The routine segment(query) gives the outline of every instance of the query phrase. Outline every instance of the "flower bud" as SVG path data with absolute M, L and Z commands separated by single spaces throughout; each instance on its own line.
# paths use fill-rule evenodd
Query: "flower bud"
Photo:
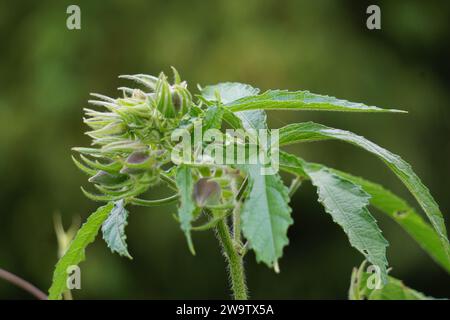
M 136 151 L 131 154 L 130 154 L 126 160 L 126 165 L 130 167 L 140 168 L 144 168 L 143 167 L 151 162 L 151 159 L 147 152 L 137 151 Z
M 217 203 L 220 197 L 221 189 L 219 185 L 216 181 L 211 180 L 207 178 L 201 178 L 195 183 L 193 193 L 193 197 L 198 207 L 202 207 L 208 204 L 213 204 Z
M 139 89 L 124 87 L 119 88 L 123 93 L 123 97 L 113 98 L 98 94 L 91 94 L 97 99 L 88 101 L 96 107 L 103 107 L 108 110 L 100 111 L 86 108 L 84 122 L 92 129 L 87 133 L 92 139 L 92 148 L 74 148 L 74 150 L 91 157 L 93 159 L 83 158 L 85 164 L 75 160 L 76 165 L 92 177 L 88 180 L 96 185 L 97 189 L 105 195 L 96 199 L 106 199 L 110 196 L 119 197 L 122 192 L 124 197 L 130 197 L 129 190 L 137 190 L 133 197 L 144 192 L 152 185 L 160 182 L 161 168 L 170 162 L 170 151 L 172 146 L 170 135 L 174 129 L 179 127 L 184 115 L 190 112 L 194 107 L 191 94 L 187 89 L 187 83 L 182 81 L 178 73 L 174 69 L 174 83 L 170 84 L 162 72 L 158 78 L 143 74 L 120 76 L 124 78 L 133 80 L 147 88 Z M 206 189 L 210 188 L 211 195 L 207 194 L 205 199 L 201 198 L 203 193 L 199 191 L 199 202 L 202 203 L 218 190 L 214 182 L 207 182 Z
M 121 174 L 113 174 L 103 171 L 98 171 L 95 175 L 91 177 L 88 181 L 97 184 L 99 184 L 107 186 L 113 186 L 124 182 L 129 178 L 125 175 Z
M 85 133 L 88 135 L 96 139 L 113 135 L 119 135 L 125 133 L 127 126 L 122 122 L 112 122 L 99 129 Z
M 125 174 L 129 174 L 133 175 L 140 174 L 152 168 L 154 164 L 154 160 L 149 156 L 147 152 L 140 151 L 136 151 L 131 154 L 128 157 L 125 161 L 124 166 L 119 173 Z

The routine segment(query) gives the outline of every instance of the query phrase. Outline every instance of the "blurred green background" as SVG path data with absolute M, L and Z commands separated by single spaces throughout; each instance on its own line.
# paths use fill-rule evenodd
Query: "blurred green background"
M 400 108 L 409 111 L 408 115 L 299 112 L 270 113 L 272 127 L 279 127 L 290 122 L 309 120 L 354 131 L 399 154 L 410 163 L 432 192 L 449 222 L 450 134 L 449 1 L 404 0 L 380 2 L 382 14 L 382 30 L 370 31 L 365 27 L 367 1 L 233 1 L 80 1 L 82 30 L 71 31 L 66 28 L 66 8 L 74 1 L 0 1 L 0 266 L 25 278 L 45 290 L 50 286 L 53 267 L 57 260 L 57 245 L 53 227 L 53 213 L 60 212 L 67 227 L 75 215 L 84 220 L 97 205 L 84 197 L 78 187 L 88 184 L 85 176 L 72 164 L 70 147 L 89 144 L 82 121 L 82 108 L 86 106 L 90 91 L 116 96 L 116 88 L 127 83 L 117 78 L 119 74 L 170 72 L 170 65 L 175 66 L 194 91 L 197 83 L 204 85 L 225 81 L 245 82 L 261 88 L 304 89 L 381 107 Z M 193 234 L 198 256 L 191 256 L 179 227 L 172 217 L 175 207 L 159 208 L 132 208 L 127 229 L 128 242 L 133 261 L 111 254 L 101 238 L 87 250 L 87 261 L 81 265 L 82 289 L 73 293 L 76 298 L 229 298 L 225 262 L 212 232 Z M 290 245 L 284 250 L 280 275 L 255 262 L 253 252 L 245 259 L 251 298 L 346 298 L 351 268 L 361 262 L 362 256 L 349 246 L 346 236 L 316 202 L 315 190 L 306 183 L 292 199 L 294 225 L 289 229 Z M 449 277 L 394 223 L 373 210 L 390 244 L 388 255 L 393 274 L 412 287 L 438 297 L 450 297 Z M 317 161 L 381 182 L 416 205 L 403 186 L 380 161 L 358 149 L 335 141 L 290 147 L 306 159 Z M 27 294 L 0 279 L 0 298 L 31 298 Z M 165 191 L 155 190 L 155 198 Z

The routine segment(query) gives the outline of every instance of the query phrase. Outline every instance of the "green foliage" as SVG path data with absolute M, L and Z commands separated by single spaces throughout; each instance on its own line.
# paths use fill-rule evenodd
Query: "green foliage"
M 207 109 L 205 113 L 203 130 L 214 129 L 220 129 L 221 127 L 224 110 L 223 107 L 219 106 L 215 105 L 217 106 L 212 106 Z
M 216 102 L 219 96 L 221 103 L 225 104 L 226 111 L 230 109 L 228 105 L 246 97 L 251 97 L 257 95 L 260 90 L 251 86 L 246 84 L 226 82 L 215 85 L 207 86 L 201 90 L 202 96 L 208 103 Z M 267 118 L 266 113 L 262 110 L 253 110 L 249 111 L 244 111 L 229 113 L 225 115 L 233 128 L 242 128 L 263 129 L 267 128 L 266 119 Z
M 103 224 L 102 227 L 103 238 L 112 252 L 116 252 L 120 255 L 132 259 L 132 258 L 128 251 L 126 241 L 125 227 L 127 226 L 128 211 L 124 208 L 124 200 L 120 200 L 114 203 L 114 208 L 112 209 L 110 214 Z
M 293 222 L 290 214 L 291 210 L 288 204 L 289 201 L 288 190 L 277 175 L 261 175 L 260 167 L 254 165 L 247 169 L 249 179 L 250 191 L 248 197 L 243 206 L 242 211 L 242 228 L 244 235 L 248 241 L 250 246 L 255 252 L 257 260 L 265 262 L 269 267 L 273 267 L 278 272 L 278 259 L 281 258 L 283 247 L 289 243 L 287 235 L 287 229 Z
M 258 94 L 260 90 L 251 86 L 247 84 L 238 83 L 234 82 L 226 82 L 224 83 L 220 83 L 216 85 L 210 85 L 205 87 L 201 90 L 201 94 L 202 98 L 208 101 L 217 101 L 217 93 L 220 98 L 221 103 L 226 105 L 234 102 L 242 98 L 254 96 Z
M 321 166 L 306 165 L 305 168 L 313 184 L 317 187 L 319 200 L 324 206 L 326 211 L 331 215 L 334 221 L 342 227 L 348 236 L 351 245 L 364 254 L 367 260 L 380 268 L 383 282 L 387 283 L 387 271 L 386 248 L 388 244 L 377 225 L 375 220 L 367 209 L 369 203 L 370 195 L 359 186 L 334 174 L 327 169 Z
M 283 151 L 279 152 L 279 165 L 282 170 L 294 175 L 293 182 L 288 190 L 278 173 L 265 175 L 261 169 L 278 162 L 275 157 L 269 164 L 261 159 L 251 163 L 249 154 L 245 156 L 245 163 L 225 163 L 199 153 L 202 148 L 217 147 L 219 140 L 197 141 L 192 136 L 198 128 L 221 130 L 225 144 L 241 145 L 247 150 L 256 145 L 264 156 L 278 151 L 276 141 L 263 139 L 257 134 L 259 130 L 268 129 L 265 110 L 304 110 L 370 112 L 402 112 L 398 110 L 380 108 L 303 91 L 294 92 L 273 90 L 260 94 L 258 89 L 245 84 L 227 82 L 201 88 L 195 100 L 174 68 L 174 83 L 170 84 L 163 73 L 156 77 L 141 74 L 123 77 L 144 85 L 145 90 L 122 87 L 123 97 L 115 99 L 99 95 L 90 103 L 106 108 L 105 112 L 86 109 L 85 123 L 93 129 L 87 133 L 93 140 L 93 148 L 75 148 L 81 155 L 81 161 L 74 158 L 76 166 L 90 176 L 89 180 L 101 194 L 96 194 L 83 190 L 87 197 L 97 201 L 116 201 L 110 217 L 111 203 L 91 216 L 79 232 L 86 233 L 86 225 L 92 224 L 90 242 L 105 219 L 103 226 L 104 237 L 112 251 L 129 257 L 125 239 L 125 229 L 128 213 L 124 208 L 125 204 L 149 206 L 178 202 L 178 220 L 192 254 L 194 250 L 191 232 L 195 231 L 215 229 L 228 263 L 235 298 L 242 299 L 247 297 L 243 260 L 249 249 L 255 251 L 256 259 L 279 271 L 278 262 L 282 256 L 284 247 L 289 243 L 287 231 L 293 221 L 289 204 L 290 198 L 303 180 L 311 180 L 318 192 L 318 198 L 335 222 L 343 228 L 353 246 L 362 253 L 370 263 L 379 267 L 387 291 L 367 294 L 372 298 L 389 298 L 401 285 L 387 276 L 386 248 L 388 244 L 367 208 L 370 203 L 398 222 L 436 261 L 449 271 L 449 248 L 443 216 L 430 193 L 407 163 L 398 156 L 353 133 L 310 122 L 287 125 L 279 130 L 279 146 L 300 142 L 317 141 L 334 139 L 352 143 L 381 158 L 415 196 L 427 215 L 433 228 L 402 200 L 380 186 L 342 172 L 307 162 Z M 193 142 L 192 154 L 178 161 L 172 160 L 170 153 L 179 147 L 170 135 L 177 129 L 184 130 Z M 146 200 L 139 197 L 153 187 L 164 185 L 176 193 L 165 199 Z M 52 297 L 58 297 L 63 289 L 59 275 L 53 285 Z M 227 126 L 238 129 L 239 133 L 224 132 Z M 404 289 L 399 297 L 409 297 Z M 59 264 L 68 264 L 64 256 Z M 62 274 L 58 265 L 55 274 Z M 192 225 L 206 219 L 204 224 Z
M 355 103 L 333 97 L 310 93 L 309 91 L 301 91 L 291 92 L 284 90 L 270 90 L 260 95 L 247 97 L 229 103 L 223 102 L 233 111 L 237 111 L 261 109 L 266 109 L 281 110 L 285 109 L 304 110 L 334 111 L 357 112 L 404 112 L 404 111 L 392 109 L 384 109 L 372 106 L 368 106 L 361 103 Z
M 424 294 L 404 285 L 402 281 L 390 276 L 388 278 L 388 282 L 383 285 L 377 282 L 376 277 L 374 273 L 370 273 L 364 270 L 365 264 L 364 262 L 359 268 L 354 268 L 352 272 L 351 281 L 349 292 L 349 299 L 352 300 L 429 300 L 434 298 L 426 296 Z
M 49 299 L 53 300 L 56 299 L 61 299 L 63 292 L 67 290 L 66 282 L 68 277 L 67 269 L 71 266 L 77 265 L 85 259 L 85 250 L 88 245 L 93 242 L 102 224 L 107 218 L 114 206 L 113 202 L 98 208 L 87 220 L 82 226 L 70 244 L 67 250 L 56 265 L 53 277 L 52 285 L 49 290 Z
M 332 170 L 332 172 L 362 187 L 364 191 L 371 195 L 370 204 L 381 211 L 386 214 L 400 225 L 430 256 L 448 272 L 450 273 L 450 261 L 437 233 L 434 231 L 432 226 L 428 223 L 410 206 L 402 199 L 380 185 L 352 175 L 336 170 Z
M 413 171 L 410 165 L 400 157 L 364 138 L 348 131 L 332 128 L 311 122 L 288 125 L 280 129 L 280 145 L 286 145 L 299 142 L 305 142 L 327 140 L 338 140 L 347 142 L 362 148 L 380 158 L 397 176 L 405 185 L 417 200 L 427 215 L 438 234 L 449 256 L 450 256 L 450 248 L 444 221 L 442 214 L 437 204 L 427 188 Z
M 328 168 L 332 173 L 341 178 L 350 181 L 359 186 L 370 196 L 370 204 L 396 221 L 405 231 L 409 233 L 414 240 L 438 263 L 446 270 L 450 273 L 450 261 L 448 258 L 445 247 L 440 240 L 439 236 L 430 224 L 424 221 L 422 217 L 402 199 L 395 195 L 378 184 L 369 181 L 335 169 Z M 302 179 L 309 179 L 304 167 L 309 163 L 294 155 L 284 152 L 280 152 L 280 168 L 285 171 L 293 174 Z M 314 167 L 325 167 L 317 164 L 308 164 Z
M 190 251 L 195 254 L 194 246 L 193 245 L 190 230 L 191 232 L 191 221 L 194 219 L 195 205 L 193 198 L 193 188 L 194 188 L 192 175 L 191 168 L 186 165 L 182 165 L 177 168 L 176 181 L 180 196 L 180 205 L 178 211 L 178 217 L 180 222 L 181 228 L 185 233 Z

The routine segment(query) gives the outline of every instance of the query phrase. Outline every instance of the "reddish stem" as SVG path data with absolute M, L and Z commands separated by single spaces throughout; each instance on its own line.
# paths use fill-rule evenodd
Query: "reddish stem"
M 46 294 L 36 287 L 27 281 L 5 270 L 0 268 L 0 278 L 1 278 L 7 281 L 28 292 L 40 300 L 47 300 L 48 298 Z

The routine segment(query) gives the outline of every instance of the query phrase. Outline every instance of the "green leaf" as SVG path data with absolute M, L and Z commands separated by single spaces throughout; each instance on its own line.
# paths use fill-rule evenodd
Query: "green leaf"
M 54 300 L 61 299 L 61 295 L 67 288 L 66 283 L 68 275 L 67 270 L 70 266 L 77 265 L 85 259 L 85 248 L 94 241 L 97 234 L 102 224 L 108 216 L 115 205 L 111 202 L 104 206 L 100 207 L 92 214 L 90 216 L 77 233 L 63 257 L 57 263 L 54 271 L 52 284 L 49 290 L 49 299 Z
M 250 191 L 248 197 L 244 203 L 242 209 L 242 227 L 243 233 L 248 241 L 250 246 L 255 251 L 257 262 L 262 261 L 270 267 L 274 267 L 276 272 L 278 272 L 278 259 L 281 258 L 283 247 L 289 243 L 287 235 L 287 229 L 293 222 L 290 214 L 292 209 L 288 206 L 289 198 L 288 191 L 278 175 L 262 175 L 260 171 L 261 165 L 250 165 L 245 168 L 249 176 L 249 183 Z
M 320 202 L 324 205 L 325 209 L 332 217 L 334 222 L 340 225 L 348 236 L 351 245 L 363 254 L 370 263 L 379 267 L 381 272 L 381 276 L 384 283 L 387 281 L 387 271 L 386 248 L 388 244 L 377 225 L 376 221 L 367 209 L 369 202 L 370 196 L 357 185 L 336 175 L 327 169 L 319 165 L 304 164 L 304 168 L 317 190 Z
M 209 101 L 216 101 L 216 91 L 219 95 L 222 103 L 226 105 L 232 103 L 232 102 L 242 98 L 254 96 L 259 93 L 259 89 L 246 84 L 234 82 L 226 82 L 208 86 L 202 89 L 201 93 L 204 98 Z M 235 128 L 239 128 L 266 129 L 266 115 L 264 111 L 260 110 L 255 110 L 251 111 L 236 112 L 236 114 L 225 112 L 224 119 Z
M 298 91 L 292 92 L 284 90 L 269 90 L 260 95 L 254 96 L 254 95 L 246 97 L 233 101 L 224 101 L 223 103 L 233 111 L 239 111 L 261 109 L 273 109 L 280 110 L 284 109 L 301 110 L 339 111 L 354 112 L 404 112 L 404 111 L 392 109 L 384 109 L 373 106 L 368 106 L 361 103 L 355 103 L 333 97 L 311 93 L 308 91 Z
M 216 101 L 216 92 L 218 93 L 223 104 L 227 104 L 239 99 L 246 97 L 258 95 L 259 89 L 246 84 L 239 83 L 235 82 L 227 82 L 214 85 L 210 85 L 206 86 L 201 90 L 201 94 L 206 100 L 211 101 Z
M 409 164 L 400 157 L 364 138 L 348 131 L 336 129 L 311 122 L 292 124 L 281 128 L 279 133 L 280 141 L 280 145 L 286 145 L 298 142 L 303 142 L 327 140 L 333 139 L 347 142 L 362 148 L 380 158 L 397 176 L 405 185 L 417 200 L 427 215 L 438 234 L 448 256 L 450 256 L 450 248 L 443 216 L 437 204 L 431 195 L 428 189 L 414 172 Z
M 233 128 L 242 128 L 243 126 L 241 119 L 234 113 L 228 109 L 227 108 L 223 108 L 224 113 L 223 114 L 223 120 L 227 123 Z
M 265 110 L 251 110 L 249 111 L 244 111 L 233 113 L 238 117 L 240 121 L 239 128 L 243 128 L 249 135 L 251 143 L 258 144 L 258 130 L 263 129 L 267 129 L 267 121 L 266 123 L 267 117 Z M 248 129 L 254 130 L 253 132 Z
M 375 274 L 367 272 L 363 270 L 365 264 L 363 263 L 360 269 L 354 268 L 352 273 L 350 290 L 349 291 L 349 299 L 352 300 L 429 300 L 434 299 L 423 294 L 407 286 L 400 280 L 390 276 L 388 278 L 388 283 L 377 289 L 374 285 L 374 281 Z
M 389 283 L 385 285 L 382 289 L 378 289 L 372 290 L 372 292 L 368 295 L 367 299 L 370 300 L 429 300 L 434 298 L 425 296 L 425 295 L 415 290 L 404 285 L 402 281 L 389 276 Z
M 191 223 L 194 217 L 194 213 L 196 208 L 193 198 L 193 179 L 192 175 L 191 168 L 183 164 L 177 168 L 176 177 L 176 184 L 179 191 L 180 199 L 180 205 L 178 211 L 178 218 L 181 224 L 181 228 L 185 233 L 190 251 L 195 255 L 195 252 L 190 232 L 192 227 Z
M 132 259 L 132 258 L 127 249 L 125 229 L 127 225 L 128 212 L 124 206 L 124 199 L 114 202 L 114 207 L 111 211 L 107 219 L 103 222 L 102 228 L 103 238 L 112 252 L 116 252 L 120 255 Z
M 309 179 L 309 177 L 303 168 L 305 161 L 294 155 L 283 151 L 280 151 L 279 156 L 279 161 L 280 169 L 295 175 L 303 179 Z
M 289 243 L 287 235 L 287 229 L 293 222 L 290 214 L 292 209 L 288 206 L 289 200 L 288 190 L 278 174 L 274 175 L 261 175 L 261 164 L 253 165 L 241 166 L 242 170 L 247 171 L 249 178 L 249 196 L 245 201 L 242 208 L 242 226 L 243 234 L 247 239 L 251 248 L 255 251 L 257 262 L 262 261 L 270 267 L 274 267 L 275 271 L 279 273 L 278 259 L 282 257 L 283 247 Z M 255 129 L 267 129 L 266 114 L 264 110 L 252 110 L 237 112 L 234 114 L 239 118 L 241 123 L 234 128 Z
M 450 261 L 447 256 L 445 249 L 442 244 L 438 235 L 434 230 L 408 203 L 380 185 L 352 175 L 336 170 L 330 169 L 333 173 L 359 185 L 371 196 L 370 202 L 373 206 L 386 214 L 398 223 L 434 260 L 450 273 Z
M 267 129 L 267 125 L 266 121 L 267 117 L 266 112 L 263 110 L 252 110 L 250 111 L 246 111 L 236 112 L 235 115 L 240 119 L 242 123 L 242 127 L 246 129 L 252 129 L 256 130 L 263 129 Z
M 214 129 L 220 129 L 221 127 L 224 110 L 223 107 L 216 105 L 212 106 L 211 106 L 206 110 L 205 115 L 203 121 L 203 130 Z
M 293 222 L 290 215 L 291 209 L 288 205 L 289 199 L 288 190 L 284 185 L 279 175 L 261 175 L 261 165 L 241 166 L 249 175 L 249 195 L 244 204 L 242 210 L 242 228 L 244 235 L 247 239 L 251 248 L 255 251 L 257 262 L 262 261 L 270 267 L 274 267 L 275 271 L 279 273 L 278 259 L 281 258 L 283 247 L 289 243 L 287 236 L 287 229 Z M 230 123 L 234 128 L 255 129 L 253 130 L 267 129 L 267 116 L 264 110 L 250 110 L 233 113 L 240 120 L 236 124 Z M 257 94 L 257 90 L 253 91 L 249 89 L 249 95 Z M 245 85 L 247 90 L 250 86 Z
M 328 168 L 331 172 L 360 186 L 371 196 L 370 200 L 370 204 L 390 217 L 394 220 L 409 233 L 412 238 L 439 264 L 450 273 L 450 261 L 442 244 L 438 235 L 430 225 L 411 207 L 402 199 L 380 185 L 338 170 Z M 305 161 L 294 155 L 281 151 L 280 154 L 280 166 L 281 170 L 291 173 L 303 179 L 309 179 L 303 168 Z
M 259 93 L 259 89 L 251 86 L 247 84 L 226 82 L 228 83 L 220 83 L 216 85 L 207 86 L 201 90 L 203 98 L 211 102 L 217 100 L 215 93 L 218 93 L 223 104 L 229 104 L 236 100 L 246 97 L 254 96 Z M 223 108 L 223 119 L 234 128 L 256 129 L 255 130 L 267 128 L 266 121 L 266 113 L 262 110 L 243 111 L 234 113 L 227 108 Z

